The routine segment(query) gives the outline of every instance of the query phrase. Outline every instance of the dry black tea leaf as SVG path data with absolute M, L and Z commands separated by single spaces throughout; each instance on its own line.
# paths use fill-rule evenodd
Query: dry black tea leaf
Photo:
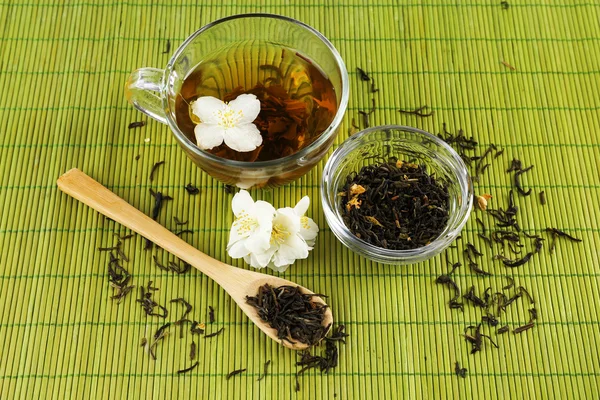
M 416 115 L 414 116 L 423 117 L 430 117 L 434 115 L 434 111 L 432 110 L 428 112 L 426 111 L 428 107 L 427 105 L 423 105 L 423 106 L 417 108 L 413 110 L 407 110 L 399 109 L 398 112 L 405 114 Z
M 267 284 L 260 287 L 256 296 L 246 296 L 246 302 L 256 308 L 260 318 L 277 331 L 278 338 L 294 344 L 294 340 L 311 345 L 318 343 L 325 335 L 329 328 L 323 325 L 326 310 L 328 306 L 320 303 L 312 302 L 313 297 L 326 297 L 320 294 L 304 294 L 299 287 L 291 286 L 274 287 Z
M 169 40 L 168 39 L 166 43 L 165 50 L 161 53 L 164 54 L 168 54 L 170 52 L 171 46 L 171 41 Z
M 180 370 L 177 371 L 178 374 L 183 374 L 191 371 L 197 367 L 199 363 L 197 360 L 193 365 L 187 368 Z
M 177 298 L 170 301 L 172 303 L 178 303 L 183 305 L 186 309 L 180 319 L 181 320 L 185 319 L 185 318 L 192 310 L 192 305 L 182 298 Z
M 196 195 L 200 193 L 200 190 L 196 187 L 194 186 L 190 183 L 189 183 L 185 186 L 185 190 L 191 195 Z
M 371 79 L 369 75 L 363 70 L 361 68 L 357 67 L 356 69 L 359 77 L 362 81 L 370 81 Z
M 226 379 L 228 380 L 233 377 L 242 373 L 246 371 L 246 368 L 242 368 L 244 369 L 238 369 L 231 372 L 227 374 Z
M 459 362 L 456 362 L 455 365 L 455 374 L 460 377 L 465 378 L 467 373 L 467 369 L 465 368 L 461 368 Z
M 356 174 L 349 175 L 341 192 L 345 194 L 341 198 L 342 217 L 345 224 L 355 236 L 374 246 L 394 250 L 407 250 L 425 246 L 437 238 L 446 226 L 449 218 L 448 206 L 449 194 L 447 184 L 427 171 L 426 166 L 391 158 L 387 161 L 365 166 Z
M 209 306 L 209 314 L 208 312 L 209 319 L 209 323 L 211 323 L 211 324 L 215 322 L 214 308 L 211 306 Z
M 132 122 L 128 125 L 128 129 L 133 129 L 145 126 L 146 124 L 146 122 L 144 121 L 138 121 L 136 122 Z
M 204 337 L 205 339 L 209 338 L 214 337 L 220 334 L 224 331 L 224 328 L 222 328 L 217 331 L 213 333 L 205 335 Z
M 260 381 L 265 378 L 268 374 L 268 368 L 271 362 L 271 360 L 267 360 L 269 361 L 266 361 L 263 367 L 263 374 L 256 380 L 259 381 Z
M 159 161 L 154 164 L 151 170 L 149 177 L 149 181 L 153 181 L 154 175 L 156 171 L 160 166 L 165 164 L 165 161 Z

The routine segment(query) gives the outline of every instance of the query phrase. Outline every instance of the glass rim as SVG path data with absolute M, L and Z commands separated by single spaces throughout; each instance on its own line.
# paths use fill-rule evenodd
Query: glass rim
M 362 255 L 380 262 L 396 264 L 401 263 L 419 262 L 437 254 L 453 242 L 462 230 L 468 219 L 473 205 L 473 187 L 465 164 L 456 151 L 444 141 L 431 133 L 414 127 L 399 125 L 382 125 L 366 129 L 346 139 L 334 152 L 327 162 L 323 171 L 320 193 L 323 210 L 328 223 L 336 237 L 346 246 Z M 338 165 L 351 152 L 359 148 L 362 140 L 371 133 L 385 130 L 398 130 L 426 137 L 447 151 L 450 155 L 454 165 L 450 165 L 458 178 L 461 193 L 464 200 L 457 211 L 457 217 L 452 225 L 448 224 L 446 233 L 441 234 L 427 245 L 415 249 L 405 250 L 394 250 L 378 247 L 356 237 L 339 217 L 330 201 L 329 191 L 333 189 L 333 179 Z
M 321 33 L 309 25 L 290 17 L 268 13 L 242 13 L 218 19 L 203 26 L 192 34 L 182 43 L 171 57 L 164 72 L 161 84 L 161 94 L 163 107 L 165 111 L 167 123 L 178 140 L 187 149 L 197 156 L 219 164 L 225 164 L 235 167 L 255 170 L 279 165 L 302 158 L 328 141 L 336 132 L 344 116 L 349 101 L 349 79 L 345 64 L 340 54 L 330 41 Z M 272 160 L 251 162 L 226 159 L 212 154 L 201 149 L 188 138 L 180 129 L 171 115 L 166 93 L 167 83 L 172 73 L 175 62 L 191 42 L 207 30 L 222 23 L 243 18 L 269 18 L 282 20 L 298 25 L 314 35 L 322 41 L 330 51 L 340 72 L 342 88 L 340 103 L 335 115 L 328 127 L 321 133 L 317 139 L 299 151 L 290 155 Z

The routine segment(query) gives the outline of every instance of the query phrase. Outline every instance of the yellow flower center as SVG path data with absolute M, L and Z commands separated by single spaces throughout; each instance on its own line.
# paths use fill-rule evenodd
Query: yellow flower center
M 247 213 L 243 211 L 239 216 L 235 219 L 234 224 L 236 224 L 238 228 L 238 235 L 243 236 L 256 228 L 257 222 L 255 219 L 249 217 Z
M 277 243 L 281 244 L 285 242 L 287 238 L 291 235 L 291 233 L 285 229 L 285 227 L 280 224 L 274 224 L 272 229 L 271 238 L 271 244 Z
M 306 216 L 302 216 L 301 219 L 301 225 L 303 229 L 307 230 L 311 229 L 310 228 L 309 222 L 308 224 L 309 218 Z
M 227 107 L 225 111 L 221 110 L 216 112 L 216 116 L 219 120 L 218 125 L 224 129 L 228 129 L 233 128 L 238 125 L 240 120 L 243 118 L 243 114 L 241 110 L 235 111 L 228 107 Z

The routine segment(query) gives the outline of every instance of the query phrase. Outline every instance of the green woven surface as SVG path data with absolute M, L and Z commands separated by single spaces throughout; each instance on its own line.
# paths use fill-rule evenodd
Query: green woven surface
M 542 0 L 513 2 L 503 11 L 498 1 L 471 1 L 455 6 L 442 1 L 415 1 L 399 6 L 393 1 L 343 3 L 324 1 L 209 2 L 195 3 L 159 1 L 42 3 L 4 0 L 0 4 L 0 166 L 0 398 L 334 398 L 514 398 L 598 398 L 600 394 L 599 244 L 600 72 L 598 65 L 600 2 Z M 536 328 L 523 334 L 496 337 L 500 350 L 488 346 L 473 356 L 460 334 L 466 325 L 477 322 L 481 314 L 468 307 L 463 314 L 445 306 L 450 293 L 432 282 L 446 268 L 443 256 L 415 266 L 391 267 L 373 264 L 344 249 L 328 228 L 318 201 L 322 163 L 295 184 L 254 195 L 283 207 L 308 194 L 313 201 L 309 212 L 323 229 L 311 258 L 292 267 L 283 276 L 327 295 L 337 321 L 346 325 L 351 337 L 340 349 L 340 366 L 327 376 L 311 373 L 301 378 L 301 392 L 293 393 L 296 354 L 270 341 L 251 324 L 220 288 L 198 272 L 180 276 L 158 271 L 138 236 L 123 247 L 132 260 L 127 265 L 136 286 L 152 279 L 160 289 L 156 296 L 161 304 L 181 295 L 194 304 L 194 317 L 205 321 L 207 305 L 216 307 L 216 328 L 225 327 L 224 336 L 199 342 L 199 367 L 190 375 L 178 376 L 172 372 L 187 365 L 189 338 L 168 337 L 154 362 L 139 347 L 140 338 L 153 332 L 164 321 L 144 316 L 132 293 L 120 306 L 112 302 L 106 274 L 107 254 L 96 251 L 97 246 L 113 244 L 113 232 L 125 230 L 56 190 L 55 179 L 69 168 L 78 167 L 148 214 L 153 205 L 147 188 L 155 187 L 176 198 L 162 213 L 159 222 L 173 228 L 172 215 L 189 219 L 194 233 L 187 241 L 209 254 L 228 263 L 225 246 L 231 221 L 230 194 L 185 158 L 165 126 L 152 121 L 142 129 L 128 131 L 127 123 L 145 118 L 126 104 L 122 88 L 129 72 L 140 66 L 164 67 L 169 56 L 162 53 L 169 38 L 175 47 L 198 27 L 225 15 L 261 11 L 284 14 L 307 22 L 329 37 L 346 61 L 352 84 L 349 110 L 336 143 L 347 137 L 350 118 L 369 105 L 369 94 L 353 72 L 358 65 L 371 72 L 380 88 L 374 123 L 403 123 L 439 133 L 443 121 L 453 130 L 461 127 L 484 143 L 503 143 L 507 152 L 489 170 L 476 191 L 492 193 L 494 206 L 505 204 L 511 178 L 504 172 L 513 155 L 536 167 L 523 179 L 536 195 L 518 199 L 521 225 L 531 228 L 559 227 L 584 239 L 582 244 L 560 242 L 552 257 L 546 249 L 523 267 L 508 271 L 498 262 L 485 261 L 481 266 L 495 273 L 490 279 L 474 277 L 464 268 L 457 273 L 459 284 L 502 287 L 507 272 L 534 294 L 540 315 Z M 425 121 L 394 111 L 428 103 L 437 113 Z M 167 160 L 151 186 L 147 179 L 153 162 Z M 508 315 L 514 325 L 528 322 L 525 308 Z M 200 196 L 189 197 L 182 186 L 192 181 L 203 190 Z M 455 360 L 469 368 L 466 380 L 453 375 Z M 462 237 L 476 242 L 476 225 L 470 220 Z M 271 359 L 271 376 L 257 383 L 264 361 Z M 236 368 L 248 368 L 248 372 L 227 382 L 224 375 Z M 549 203 L 541 208 L 536 196 L 544 189 Z M 503 59 L 517 68 L 513 72 L 499 63 Z M 451 258 L 462 259 L 458 248 L 450 251 Z

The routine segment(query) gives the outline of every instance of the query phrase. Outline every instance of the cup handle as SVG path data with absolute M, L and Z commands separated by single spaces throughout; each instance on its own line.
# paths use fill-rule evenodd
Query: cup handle
M 133 107 L 163 124 L 167 124 L 166 114 L 162 105 L 161 89 L 164 71 L 156 68 L 141 68 L 132 72 L 127 81 L 125 87 L 125 94 L 128 101 Z

